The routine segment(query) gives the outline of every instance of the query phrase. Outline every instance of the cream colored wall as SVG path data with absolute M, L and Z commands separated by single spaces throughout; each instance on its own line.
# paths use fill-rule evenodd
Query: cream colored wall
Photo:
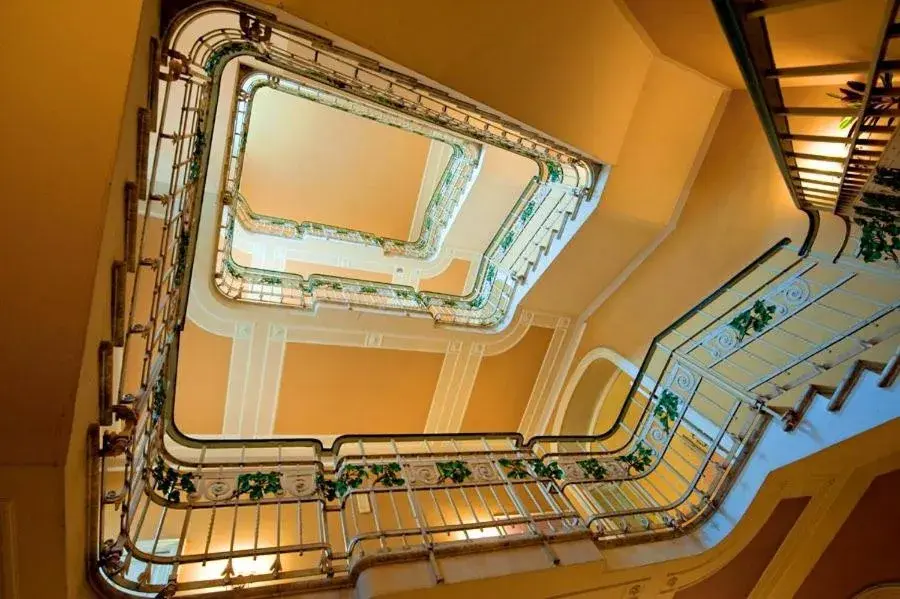
M 240 188 L 253 211 L 265 215 L 288 218 L 300 222 L 307 220 L 366 231 L 380 236 L 407 239 L 416 205 L 430 142 L 428 138 L 271 89 L 263 88 L 256 93 L 253 103 Z
M 307 277 L 312 274 L 321 274 L 347 278 L 386 283 L 391 283 L 393 276 L 389 273 L 379 272 L 367 270 L 348 268 L 344 268 L 335 266 L 288 260 L 285 265 L 285 272 L 300 274 Z
M 461 428 L 462 432 L 480 432 L 513 431 L 517 429 L 528 401 L 553 332 L 550 328 L 532 327 L 515 346 L 503 353 L 483 358 L 469 400 Z
M 295 343 L 289 343 L 286 348 L 275 423 L 275 434 L 414 433 L 424 431 L 427 414 L 441 368 L 443 355 L 438 353 Z

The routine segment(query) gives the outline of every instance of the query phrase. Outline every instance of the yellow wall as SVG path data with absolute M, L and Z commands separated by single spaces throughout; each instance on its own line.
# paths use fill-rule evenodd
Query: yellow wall
M 177 377 L 177 383 L 174 419 L 179 429 L 187 435 L 200 434 L 221 434 L 228 383 L 233 338 L 220 336 L 204 330 L 188 319 L 180 336 L 178 363 L 178 373 L 186 375 Z
M 652 55 L 613 0 L 562 0 L 549 9 L 547 3 L 535 0 L 456 1 L 450 11 L 445 3 L 395 0 L 388 12 L 379 4 L 361 0 L 310 3 L 302 0 L 270 0 L 266 3 L 276 6 L 506 114 L 595 155 L 603 161 L 615 162 L 627 128 L 632 107 L 639 95 Z M 434 43 L 446 39 L 449 31 L 465 32 L 465 43 Z
M 275 434 L 409 433 L 421 433 L 424 429 L 428 411 L 443 361 L 443 354 L 400 350 L 289 343 L 286 348 L 274 430 Z
M 733 92 L 709 151 L 690 193 L 677 227 L 606 302 L 589 318 L 574 364 L 590 349 L 601 345 L 608 346 L 635 362 L 640 362 L 651 338 L 781 238 L 787 235 L 800 244 L 806 233 L 806 219 L 793 205 L 774 162 L 749 98 L 745 92 Z
M 340 277 L 385 283 L 390 283 L 393 276 L 389 273 L 378 272 L 351 268 L 344 268 L 335 266 L 288 260 L 285 266 L 285 272 L 300 274 L 307 277 L 312 274 L 321 274 Z
M 259 214 L 289 218 L 299 222 L 307 220 L 366 231 L 378 235 L 408 240 L 430 142 L 428 138 L 264 87 L 257 92 L 253 104 L 240 188 L 252 209 Z
M 504 353 L 483 358 L 471 393 L 461 428 L 462 432 L 485 432 L 517 430 L 554 330 L 541 327 L 531 327 L 518 343 Z
M 419 286 L 419 290 L 440 293 L 455 295 L 465 295 L 467 291 L 465 287 L 466 280 L 471 266 L 471 262 L 467 260 L 453 258 L 445 270 L 433 277 L 421 280 Z

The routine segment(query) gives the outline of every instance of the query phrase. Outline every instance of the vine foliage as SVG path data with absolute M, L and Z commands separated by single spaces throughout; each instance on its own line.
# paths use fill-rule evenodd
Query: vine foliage
M 621 462 L 638 472 L 642 472 L 651 464 L 653 451 L 642 442 L 638 442 L 634 450 L 629 454 L 616 458 Z
M 246 492 L 251 500 L 258 501 L 262 499 L 265 494 L 277 494 L 283 491 L 281 480 L 281 473 L 273 471 L 266 473 L 260 471 L 253 473 L 248 473 L 240 474 L 237 478 L 237 483 L 235 493 L 236 497 L 239 497 Z
M 755 301 L 752 307 L 738 314 L 728 325 L 730 327 L 738 332 L 738 341 L 742 341 L 749 332 L 761 333 L 768 326 L 774 317 L 776 306 L 767 304 L 761 298 Z
M 194 483 L 192 473 L 180 473 L 171 467 L 167 467 L 162 458 L 158 456 L 155 464 L 151 471 L 154 481 L 154 489 L 158 491 L 164 495 L 169 502 L 180 502 L 182 492 L 189 494 L 196 492 L 196 487 Z
M 664 431 L 668 434 L 670 431 L 670 425 L 678 417 L 679 398 L 676 394 L 668 390 L 664 390 L 661 395 L 654 409 L 654 415 L 658 420 Z
M 472 473 L 465 462 L 457 460 L 456 461 L 440 462 L 435 463 L 439 475 L 438 484 L 448 480 L 458 484 L 462 483 L 470 477 Z
M 577 464 L 582 470 L 585 476 L 594 480 L 597 481 L 603 480 L 607 474 L 607 470 L 600 461 L 594 458 L 578 461 Z

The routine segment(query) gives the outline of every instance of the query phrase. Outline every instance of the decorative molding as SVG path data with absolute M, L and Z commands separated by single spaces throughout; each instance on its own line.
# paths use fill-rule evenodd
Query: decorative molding
M 558 317 L 555 323 L 554 331 L 547 349 L 524 412 L 519 427 L 520 432 L 530 429 L 535 417 L 537 409 L 546 393 L 548 385 L 552 383 L 552 375 L 556 368 L 561 357 L 565 342 L 569 335 L 570 318 L 566 317 Z
M 112 423 L 112 412 L 114 388 L 113 381 L 113 355 L 114 347 L 112 343 L 106 339 L 100 342 L 98 349 L 98 377 L 99 411 L 98 422 L 103 426 L 110 426 Z
M 125 343 L 126 295 L 126 291 L 127 267 L 125 262 L 116 260 L 112 263 L 111 274 L 110 312 L 111 316 L 111 332 L 112 344 L 117 347 L 124 347 Z

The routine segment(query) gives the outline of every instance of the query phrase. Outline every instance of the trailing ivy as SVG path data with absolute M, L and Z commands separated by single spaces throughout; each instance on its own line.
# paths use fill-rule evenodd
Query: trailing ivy
M 359 292 L 365 294 L 376 294 L 377 292 L 377 288 L 370 286 L 364 286 L 360 287 Z
M 156 381 L 153 388 L 150 410 L 152 424 L 156 424 L 161 416 L 165 403 L 167 397 L 165 380 L 160 376 Z
M 499 465 L 506 469 L 506 476 L 511 479 L 524 479 L 530 477 L 523 459 L 515 459 L 511 460 L 507 458 L 502 458 L 498 460 Z
M 282 283 L 282 279 L 280 277 L 268 275 L 264 275 L 261 277 L 261 281 L 263 284 L 274 285 L 279 285 Z
M 326 500 L 331 501 L 337 498 L 342 498 L 352 490 L 358 488 L 368 476 L 368 474 L 364 466 L 349 464 L 343 467 L 339 476 L 335 480 L 326 479 L 322 473 L 318 473 L 316 477 L 316 486 L 318 491 L 324 496 Z
M 651 449 L 646 446 L 643 442 L 639 442 L 634 450 L 629 454 L 616 458 L 621 462 L 638 472 L 643 472 L 651 463 L 653 453 Z
M 223 58 L 230 54 L 240 52 L 244 50 L 245 46 L 243 43 L 233 42 L 225 45 L 217 49 L 211 53 L 204 67 L 204 69 L 209 76 L 212 76 L 216 68 Z
M 751 308 L 740 313 L 727 325 L 738 332 L 738 341 L 742 340 L 750 331 L 758 333 L 763 331 L 768 325 L 774 317 L 776 309 L 776 305 L 767 305 L 764 300 L 760 299 L 755 302 Z
M 399 463 L 395 462 L 382 464 L 373 464 L 369 466 L 369 470 L 375 477 L 373 484 L 380 484 L 386 487 L 394 487 L 404 485 L 405 479 L 397 475 L 402 469 Z
M 437 462 L 436 467 L 440 477 L 437 483 L 441 483 L 446 480 L 450 480 L 455 483 L 460 484 L 470 477 L 472 473 L 465 462 L 456 460 L 458 461 Z
M 547 162 L 548 174 L 548 180 L 551 182 L 561 182 L 563 179 L 563 171 L 561 165 L 555 162 L 549 161 Z
M 536 204 L 534 200 L 527 202 L 520 216 L 520 221 L 524 223 L 530 219 L 533 214 L 535 210 Z
M 548 478 L 556 480 L 562 479 L 564 474 L 556 461 L 545 464 L 541 459 L 532 459 L 527 461 L 537 478 Z
M 507 251 L 512 244 L 514 238 L 514 234 L 512 230 L 506 232 L 506 233 L 499 243 L 499 246 L 504 252 Z
M 246 492 L 251 500 L 258 501 L 262 499 L 265 494 L 278 494 L 283 490 L 281 482 L 281 473 L 273 471 L 266 473 L 260 471 L 253 473 L 248 473 L 240 474 L 237 478 L 237 483 L 235 493 L 235 497 L 239 497 Z
M 168 501 L 177 503 L 180 502 L 182 492 L 189 494 L 196 492 L 196 487 L 193 481 L 193 473 L 180 473 L 173 468 L 166 466 L 161 457 L 157 457 L 155 465 L 151 470 L 154 480 L 154 489 L 163 494 Z
M 858 254 L 866 263 L 875 262 L 888 257 L 896 263 L 900 263 L 896 252 L 900 249 L 900 225 L 898 225 L 898 212 L 900 212 L 900 198 L 889 194 L 873 193 L 864 193 L 860 201 L 866 206 L 856 206 L 854 222 L 862 228 Z M 882 176 L 890 177 L 890 181 L 896 183 L 894 174 Z M 894 171 L 898 169 L 889 169 Z
M 670 424 L 678 417 L 679 396 L 668 390 L 664 390 L 661 395 L 654 409 L 654 415 L 658 420 L 663 429 L 666 433 L 670 433 Z
M 173 285 L 177 287 L 182 284 L 186 268 L 188 247 L 190 242 L 190 234 L 186 227 L 182 226 L 179 238 L 179 244 L 175 259 L 173 278 Z
M 592 458 L 585 460 L 575 462 L 582 470 L 585 476 L 597 481 L 603 480 L 607 474 L 607 469 L 595 458 Z
M 874 176 L 874 183 L 887 187 L 900 194 L 900 169 L 884 167 L 878 167 Z

